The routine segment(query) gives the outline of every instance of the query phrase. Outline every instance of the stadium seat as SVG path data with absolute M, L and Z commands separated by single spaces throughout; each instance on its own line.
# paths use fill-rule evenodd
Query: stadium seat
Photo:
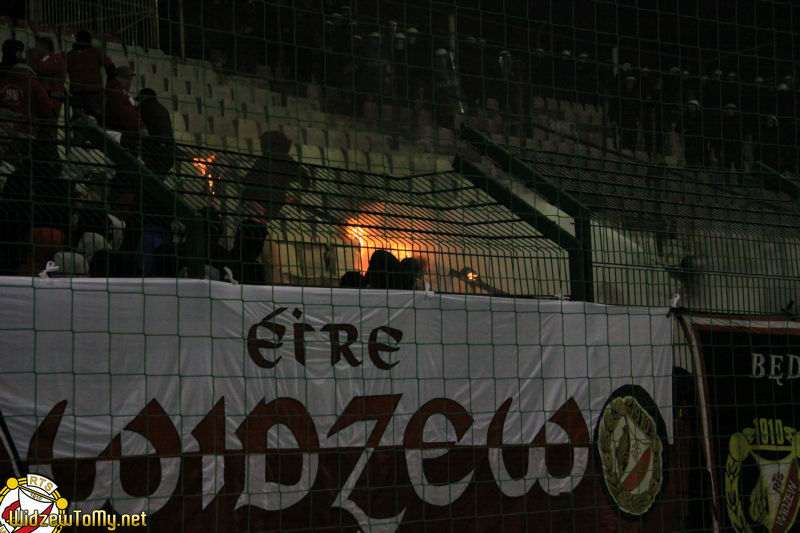
M 327 137 L 328 141 L 327 146 L 330 148 L 346 149 L 349 148 L 349 143 L 348 136 L 345 130 L 339 129 L 329 129 Z
M 328 166 L 339 168 L 346 168 L 346 159 L 344 150 L 337 148 L 328 148 L 325 155 Z
M 207 85 L 209 93 L 212 93 L 215 100 L 223 100 L 228 108 L 236 107 L 238 102 L 237 93 L 235 85 L 230 84 L 208 83 Z
M 213 120 L 213 133 L 217 135 L 228 137 L 237 137 L 236 125 L 234 119 L 230 119 L 225 117 L 211 117 L 210 120 Z
M 319 110 L 319 104 L 317 101 L 301 97 L 286 96 L 286 107 L 296 112 L 309 111 L 315 111 Z
M 298 160 L 303 163 L 320 166 L 324 164 L 323 156 L 320 147 L 315 145 L 302 145 L 298 147 Z
M 411 164 L 412 162 L 412 169 L 414 174 L 422 174 L 434 172 L 436 169 L 436 162 L 437 156 L 433 154 L 415 153 L 412 157 Z
M 348 169 L 360 171 L 369 171 L 369 163 L 368 152 L 355 149 L 345 151 L 346 163 Z
M 437 157 L 435 164 L 435 169 L 434 167 L 435 172 L 453 172 L 452 160 L 451 158 L 443 157 Z
M 438 127 L 438 142 L 439 146 L 446 147 L 455 147 L 457 143 L 455 132 L 451 129 L 442 127 Z
M 315 127 L 308 127 L 303 129 L 303 137 L 305 145 L 314 145 L 318 146 L 323 147 L 327 146 L 326 136 L 324 131 Z
M 369 171 L 378 174 L 391 174 L 392 170 L 392 157 L 390 153 L 381 151 L 373 151 L 368 154 L 369 158 Z
M 366 151 L 367 152 L 371 150 L 372 140 L 372 136 L 369 132 L 362 129 L 355 129 L 350 132 L 350 137 L 351 141 L 350 146 L 351 149 Z
M 11 30 L 9 26 L 5 25 L 0 25 L 0 40 L 4 41 L 12 38 Z
M 186 131 L 196 135 L 203 135 L 207 133 L 210 133 L 208 129 L 208 123 L 205 117 L 196 113 L 184 113 L 186 121 Z
M 260 136 L 258 129 L 258 124 L 255 120 L 242 118 L 235 119 L 237 126 L 237 130 L 239 137 L 244 139 L 251 138 L 258 140 Z
M 179 132 L 188 132 L 187 121 L 184 115 L 181 111 L 172 111 L 171 116 L 173 129 L 176 133 Z
M 404 151 L 400 152 L 393 152 L 391 155 L 391 164 L 392 162 L 391 171 L 392 175 L 397 176 L 407 176 L 413 173 L 411 157 L 409 151 Z
M 180 143 L 187 144 L 192 144 L 195 140 L 195 136 L 189 132 L 183 131 L 175 131 L 174 137 L 175 141 Z
M 177 110 L 187 115 L 199 115 L 201 111 L 200 110 L 200 106 L 198 100 L 195 98 L 188 97 L 178 98 L 176 105 L 177 105 Z
M 277 124 L 278 128 L 290 139 L 296 144 L 303 144 L 303 139 L 302 130 L 296 122 L 292 123 L 281 123 Z M 272 125 L 272 122 L 269 123 Z
M 258 87 L 252 87 L 250 91 L 252 98 L 251 102 L 258 106 L 268 106 L 270 103 L 269 92 L 267 89 Z

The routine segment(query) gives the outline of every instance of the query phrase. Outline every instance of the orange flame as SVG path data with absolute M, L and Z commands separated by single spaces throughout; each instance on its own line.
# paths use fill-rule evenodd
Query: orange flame
M 368 267 L 370 254 L 378 249 L 383 249 L 391 252 L 400 260 L 413 256 L 410 244 L 401 240 L 392 240 L 388 239 L 384 236 L 378 235 L 376 230 L 357 225 L 357 220 L 351 220 L 346 227 L 346 236 L 353 241 L 357 241 L 360 249 L 359 255 L 360 269 L 365 271 Z
M 211 164 L 215 159 L 215 154 L 213 154 L 205 159 L 197 157 L 193 158 L 193 166 L 199 171 L 201 175 L 208 178 L 209 190 L 212 195 L 216 194 L 214 193 L 214 177 L 211 173 Z

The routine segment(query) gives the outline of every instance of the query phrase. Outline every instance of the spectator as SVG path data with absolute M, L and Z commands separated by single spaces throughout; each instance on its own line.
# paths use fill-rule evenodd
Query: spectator
M 760 131 L 758 147 L 758 158 L 762 164 L 776 171 L 781 171 L 780 142 L 778 127 L 778 120 L 776 116 L 771 115 L 764 118 Z
M 508 123 L 510 123 L 511 117 L 515 110 L 514 100 L 515 96 L 512 88 L 514 84 L 515 64 L 515 59 L 508 50 L 503 49 L 499 52 L 493 74 L 494 82 L 491 88 L 492 97 L 497 100 L 500 111 Z M 441 58 L 446 60 L 446 51 L 440 48 L 444 53 Z M 438 54 L 436 60 L 440 61 Z
M 146 88 L 138 92 L 139 113 L 149 136 L 142 139 L 142 157 L 146 165 L 155 173 L 161 175 L 166 174 L 174 165 L 174 134 L 169 111 L 159 102 L 154 89 Z
M 756 79 L 756 94 L 758 101 L 758 111 L 760 119 L 766 116 L 776 114 L 775 97 L 775 92 L 774 87 L 767 85 L 762 77 L 758 76 Z
M 544 98 L 549 98 L 554 95 L 553 80 L 553 61 L 552 56 L 546 54 L 544 48 L 538 48 L 534 51 L 533 58 L 533 63 L 531 67 L 531 75 L 533 83 L 534 96 L 538 96 Z
M 759 104 L 759 94 L 762 89 L 763 79 L 760 77 L 756 77 L 753 83 L 749 83 L 743 86 L 740 91 L 741 97 L 742 126 L 745 133 L 745 138 L 751 137 L 757 141 L 758 135 L 762 125 L 760 114 L 761 112 Z
M 717 113 L 721 109 L 722 103 L 722 90 L 723 92 L 722 78 L 723 70 L 717 69 L 713 73 L 710 79 L 707 80 L 704 87 L 703 96 L 703 106 L 710 111 L 708 112 Z
M 635 154 L 637 145 L 639 120 L 641 115 L 641 102 L 638 91 L 636 87 L 637 80 L 635 76 L 628 74 L 624 78 L 617 97 L 613 103 L 611 111 L 611 122 L 620 126 L 621 149 L 628 150 Z
M 365 277 L 366 287 L 376 289 L 394 289 L 398 288 L 398 275 L 400 271 L 399 262 L 394 254 L 385 250 L 376 250 L 371 256 L 369 262 L 367 271 Z
M 364 276 L 360 272 L 356 271 L 349 271 L 344 274 L 341 278 L 339 284 L 339 288 L 364 288 L 366 285 Z
M 724 110 L 722 118 L 723 161 L 723 169 L 730 170 L 731 166 L 738 171 L 743 169 L 742 157 L 741 134 L 741 124 L 737 107 L 734 103 L 730 102 L 724 106 Z
M 116 69 L 106 91 L 105 106 L 105 124 L 108 129 L 123 132 L 123 144 L 138 145 L 138 135 L 147 135 L 148 133 L 135 104 L 134 98 L 129 91 L 131 87 L 134 75 L 130 68 L 126 66 L 122 66 Z
M 398 269 L 398 288 L 404 290 L 416 290 L 425 289 L 422 282 L 423 266 L 421 261 L 412 257 L 408 257 L 399 262 Z
M 641 98 L 642 102 L 641 109 L 641 125 L 646 153 L 651 157 L 663 154 L 663 123 L 664 105 L 661 84 L 658 73 L 652 72 L 645 66 L 641 72 Z
M 555 65 L 556 73 L 556 88 L 557 86 L 556 98 L 560 100 L 574 101 L 575 79 L 575 73 L 574 64 L 571 52 L 565 48 L 562 52 Z
M 682 107 L 684 100 L 682 98 L 683 83 L 681 71 L 679 67 L 673 66 L 664 77 L 662 82 L 660 114 L 661 131 L 671 131 L 672 124 L 679 125 L 681 118 Z M 662 148 L 661 153 L 664 153 Z
M 688 101 L 683 117 L 684 158 L 687 166 L 692 167 L 699 166 L 704 164 L 703 135 L 702 114 L 700 111 L 700 105 L 698 100 L 694 99 Z
M 62 169 L 57 147 L 57 122 L 63 103 L 65 92 L 65 63 L 63 57 L 55 51 L 54 42 L 49 38 L 40 36 L 36 38 L 34 49 L 29 50 L 31 63 L 50 99 L 52 110 L 50 116 L 40 125 L 38 138 L 43 141 L 41 144 L 42 156 L 50 162 L 52 174 L 60 174 Z
M 143 241 L 142 253 L 145 272 L 155 277 L 175 278 L 187 266 L 186 255 L 186 243 L 187 239 L 184 225 L 177 221 L 173 221 L 170 225 L 171 240 L 163 239 L 158 233 L 153 231 L 147 232 L 147 236 Z
M 591 61 L 588 52 L 581 52 L 578 57 L 576 68 L 576 79 L 577 101 L 586 105 L 597 105 L 598 97 L 598 83 L 596 71 L 596 65 Z
M 57 117 L 60 113 L 65 93 L 65 81 L 66 73 L 65 62 L 61 54 L 55 51 L 54 43 L 50 38 L 40 36 L 36 38 L 35 47 L 30 50 L 30 61 L 40 80 L 52 101 L 54 114 Z
M 730 72 L 726 75 L 726 79 L 723 85 L 723 92 L 722 96 L 726 103 L 733 103 L 739 108 L 741 107 L 740 88 L 737 78 L 737 74 L 734 72 Z
M 363 115 L 364 111 L 364 104 L 368 102 L 372 103 L 376 102 L 383 91 L 384 85 L 384 70 L 385 64 L 382 56 L 381 35 L 378 31 L 369 34 L 366 40 L 363 55 L 359 63 L 358 68 L 359 74 L 357 79 L 356 104 L 356 110 L 359 115 Z
M 230 256 L 228 250 L 221 244 L 225 231 L 225 224 L 221 213 L 214 208 L 203 207 L 199 213 L 203 220 L 203 228 L 204 236 L 208 239 L 206 245 L 206 250 L 209 264 L 221 273 L 223 272 L 223 268 L 229 263 Z
M 103 111 L 102 99 L 103 93 L 102 70 L 104 68 L 107 79 L 111 79 L 114 74 L 115 66 L 111 59 L 100 49 L 91 45 L 92 35 L 86 30 L 80 30 L 77 35 L 75 43 L 72 50 L 67 54 L 67 71 L 70 81 L 70 98 L 71 106 L 99 119 Z
M 267 220 L 273 219 L 279 215 L 281 208 L 289 202 L 294 201 L 294 197 L 288 194 L 289 188 L 298 181 L 302 187 L 308 187 L 311 178 L 289 154 L 293 142 L 278 130 L 266 132 L 261 139 L 262 155 L 243 179 L 244 191 L 242 196 L 248 204 Z
M 449 51 L 441 47 L 435 51 L 436 65 L 436 88 L 434 96 L 437 126 L 454 129 L 456 125 L 456 117 L 463 114 L 463 105 L 461 99 L 459 80 L 452 63 Z
M 234 279 L 243 284 L 264 284 L 270 282 L 271 280 L 264 263 L 260 262 L 262 255 L 265 241 L 268 234 L 267 227 L 259 221 L 251 219 L 245 219 L 239 225 L 234 245 L 229 254 L 231 267 Z
M 476 108 L 482 106 L 482 88 L 483 84 L 481 68 L 482 62 L 480 45 L 475 37 L 468 37 L 461 45 L 457 59 L 461 76 L 463 88 L 469 105 Z
M 416 28 L 412 26 L 406 30 L 406 36 L 407 54 L 409 65 L 409 69 L 410 93 L 409 97 L 412 103 L 427 103 L 433 101 L 433 69 L 431 49 L 427 45 L 426 40 Z
M 794 93 L 789 87 L 788 83 L 783 82 L 778 85 L 776 96 L 777 116 L 780 127 L 781 165 L 782 170 L 789 170 L 795 168 L 794 156 L 795 152 L 796 134 L 796 123 L 795 114 L 796 98 Z
M 0 63 L 0 107 L 20 115 L 20 119 L 15 119 L 10 125 L 11 130 L 21 137 L 33 138 L 37 135 L 41 123 L 52 117 L 52 104 L 44 87 L 37 78 L 36 74 L 24 61 L 24 46 L 21 41 L 13 40 L 7 40 L 3 43 L 2 52 L 2 63 Z
M 682 86 L 681 85 L 681 69 L 674 65 L 664 77 L 662 84 L 662 95 L 663 101 L 669 108 L 676 107 L 682 102 L 681 97 Z
M 408 94 L 407 89 L 408 75 L 405 36 L 403 32 L 394 31 L 391 36 L 394 45 L 390 51 L 391 64 L 390 65 L 391 81 L 392 103 L 404 103 L 407 99 Z
M 699 100 L 701 96 L 698 83 L 699 83 L 698 77 L 694 75 L 688 70 L 683 70 L 681 74 L 681 97 L 680 102 L 687 102 L 690 100 Z

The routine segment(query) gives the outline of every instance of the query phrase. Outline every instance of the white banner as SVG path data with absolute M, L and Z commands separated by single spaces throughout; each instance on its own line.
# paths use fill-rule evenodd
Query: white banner
M 265 442 L 252 448 L 300 450 L 405 448 L 411 482 L 419 498 L 433 505 L 449 505 L 472 479 L 466 475 L 437 493 L 421 465 L 423 443 L 450 443 L 457 446 L 490 446 L 533 443 L 538 437 L 549 444 L 569 443 L 577 438 L 559 421 L 558 412 L 577 408 L 591 440 L 604 408 L 614 392 L 625 386 L 640 386 L 652 399 L 672 440 L 672 351 L 670 322 L 665 309 L 393 291 L 245 286 L 201 280 L 0 279 L 0 405 L 16 451 L 25 459 L 33 435 L 55 408 L 59 421 L 52 445 L 52 458 L 103 458 L 115 441 L 123 455 L 160 454 L 160 482 L 147 501 L 125 495 L 112 464 L 98 469 L 92 493 L 83 497 L 85 508 L 100 507 L 108 497 L 120 512 L 157 511 L 174 492 L 180 454 L 207 453 L 211 446 L 198 430 L 213 412 L 224 416 L 224 449 L 244 451 L 255 430 L 266 432 Z M 277 485 L 251 474 L 237 505 L 255 505 L 270 512 L 294 505 L 309 492 L 319 466 L 316 453 L 305 453 L 299 482 Z M 497 483 L 508 497 L 524 496 L 537 482 L 548 495 L 570 492 L 581 481 L 588 458 L 574 457 L 570 476 L 553 477 L 537 466 L 532 452 L 526 478 L 512 479 L 498 457 L 488 457 Z M 167 416 L 175 432 L 174 442 L 153 443 L 136 418 L 157 413 Z M 347 498 L 358 476 L 343 485 L 333 505 L 349 511 L 361 526 L 378 527 L 366 512 Z M 215 493 L 213 456 L 204 467 L 204 505 Z M 263 472 L 263 457 L 252 456 L 246 469 Z

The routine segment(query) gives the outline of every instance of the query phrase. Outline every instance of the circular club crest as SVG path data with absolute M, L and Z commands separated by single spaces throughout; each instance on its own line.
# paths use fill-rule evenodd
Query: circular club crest
M 67 500 L 60 495 L 54 482 L 43 476 L 31 474 L 20 478 L 9 478 L 0 492 L 0 532 L 5 533 L 20 531 L 42 533 L 58 533 L 64 527 L 59 524 L 61 518 L 65 515 L 68 504 Z
M 800 500 L 800 468 L 797 463 L 800 458 L 800 441 L 794 428 L 784 425 L 780 418 L 755 418 L 753 427 L 743 429 L 730 437 L 728 454 L 725 467 L 725 500 L 728 518 L 734 532 L 750 532 L 764 528 L 769 531 L 782 532 L 792 529 L 797 517 Z
M 661 489 L 663 475 L 662 442 L 659 436 L 656 421 L 634 396 L 628 395 L 613 397 L 603 410 L 598 426 L 597 444 L 607 491 L 623 512 L 636 516 L 644 515 L 653 505 Z

